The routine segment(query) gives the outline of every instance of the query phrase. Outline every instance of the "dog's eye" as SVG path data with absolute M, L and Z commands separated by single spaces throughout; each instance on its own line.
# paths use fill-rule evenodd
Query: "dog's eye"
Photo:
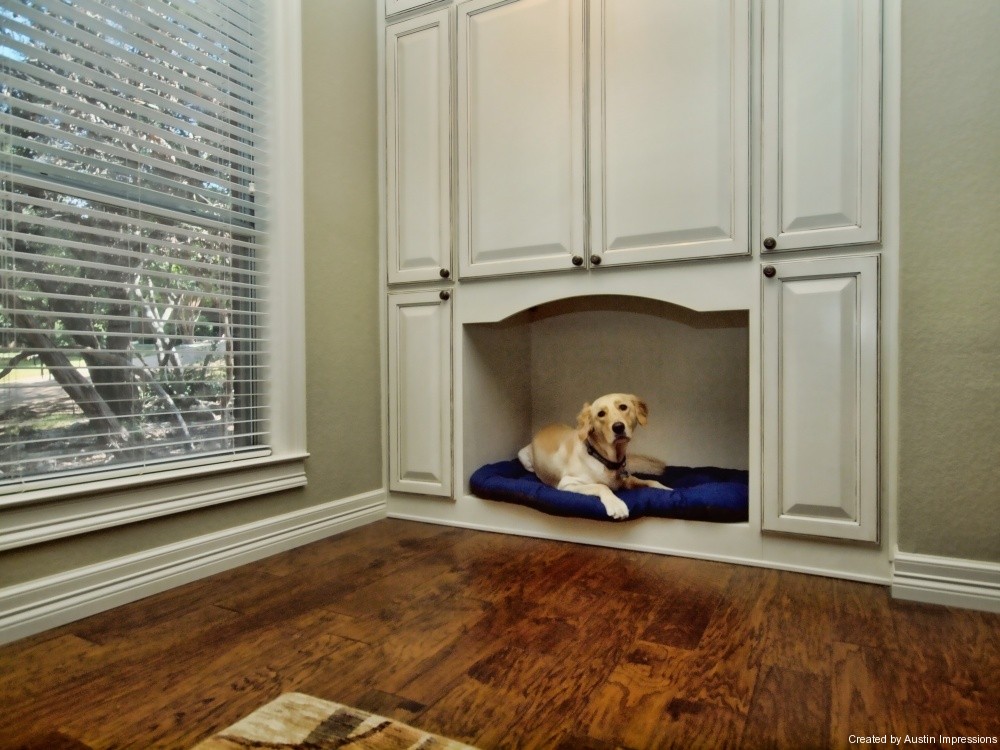
M 622 405 L 619 405 L 619 409 L 622 411 L 627 411 L 628 406 L 624 404 L 620 404 Z
M 607 413 L 603 410 L 600 410 L 597 415 L 599 418 L 603 418 L 606 414 Z

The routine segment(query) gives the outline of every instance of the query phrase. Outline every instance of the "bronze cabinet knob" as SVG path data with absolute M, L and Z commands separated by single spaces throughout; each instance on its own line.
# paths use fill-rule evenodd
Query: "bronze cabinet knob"
M 596 266 L 601 264 L 602 260 L 601 256 L 597 254 L 590 255 L 590 260 L 591 264 Z
M 451 294 L 450 292 L 446 290 L 442 290 L 439 294 L 439 296 L 441 300 L 446 301 L 450 298 Z
M 583 265 L 584 260 L 582 256 L 574 255 L 572 258 L 573 265 L 578 267 Z
M 445 278 L 446 279 L 450 277 L 450 272 L 449 270 L 445 268 L 441 268 L 439 272 L 441 278 Z
M 772 250 L 775 249 L 777 244 L 775 239 L 772 237 L 768 237 L 763 240 L 763 247 L 768 250 Z
M 766 265 L 763 269 L 763 275 L 768 278 L 773 278 L 776 274 L 776 270 L 774 266 L 770 265 Z

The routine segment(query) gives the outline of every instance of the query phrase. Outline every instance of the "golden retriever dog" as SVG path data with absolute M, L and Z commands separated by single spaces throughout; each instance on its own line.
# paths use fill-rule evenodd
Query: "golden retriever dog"
M 637 478 L 631 474 L 628 465 L 627 449 L 636 427 L 647 425 L 648 409 L 644 401 L 632 394 L 613 393 L 602 396 L 591 403 L 585 403 L 578 416 L 576 428 L 561 424 L 550 425 L 540 430 L 531 443 L 519 451 L 518 458 L 524 468 L 535 473 L 542 482 L 558 489 L 599 497 L 609 517 L 616 519 L 628 518 L 628 507 L 613 491 L 622 488 L 650 487 L 670 490 L 657 481 Z M 660 474 L 665 466 L 654 459 L 635 456 L 632 465 L 645 473 Z

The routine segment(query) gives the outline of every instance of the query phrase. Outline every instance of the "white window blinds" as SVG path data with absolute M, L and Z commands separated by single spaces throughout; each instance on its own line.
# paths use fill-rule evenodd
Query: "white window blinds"
M 81 472 L 138 471 L 183 460 L 220 460 L 267 448 L 268 423 L 264 391 L 266 273 L 263 252 L 267 235 L 267 92 L 263 82 L 269 54 L 264 0 L 46 0 L 0 0 L 0 443 L 0 493 L 18 492 L 44 479 L 74 480 Z

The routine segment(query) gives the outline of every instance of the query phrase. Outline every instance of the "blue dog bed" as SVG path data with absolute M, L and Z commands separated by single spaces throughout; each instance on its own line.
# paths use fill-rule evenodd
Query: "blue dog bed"
M 671 466 L 659 477 L 642 476 L 653 478 L 674 489 L 670 491 L 648 488 L 616 491 L 616 495 L 629 507 L 629 520 L 646 516 L 727 523 L 748 521 L 748 471 L 707 467 L 694 468 Z M 597 497 L 555 489 L 541 482 L 534 473 L 525 470 L 518 459 L 485 465 L 470 477 L 470 488 L 475 495 L 482 498 L 522 504 L 553 515 L 612 521 Z

